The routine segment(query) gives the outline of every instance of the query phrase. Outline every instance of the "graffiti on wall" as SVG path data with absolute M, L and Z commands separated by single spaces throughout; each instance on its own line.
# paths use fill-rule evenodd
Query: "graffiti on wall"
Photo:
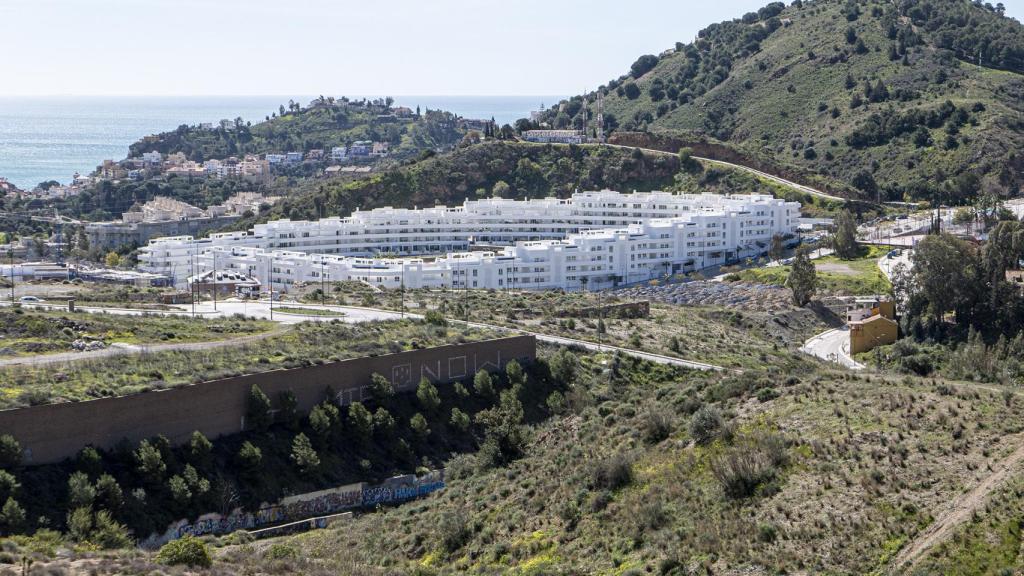
M 163 536 L 149 538 L 146 545 L 157 546 L 167 541 L 189 535 L 226 534 L 239 530 L 252 530 L 280 524 L 335 514 L 347 510 L 399 503 L 428 495 L 445 487 L 443 470 L 435 470 L 423 476 L 407 475 L 392 478 L 378 485 L 367 486 L 365 482 L 312 493 L 287 497 L 276 504 L 262 506 L 254 512 L 247 512 L 239 509 L 226 516 L 214 513 L 202 516 L 194 522 L 180 521 L 170 526 Z

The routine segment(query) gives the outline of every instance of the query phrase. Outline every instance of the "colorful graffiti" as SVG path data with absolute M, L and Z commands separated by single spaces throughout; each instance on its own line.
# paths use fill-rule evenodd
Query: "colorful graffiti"
M 247 512 L 239 509 L 226 516 L 214 513 L 205 515 L 191 523 L 183 520 L 171 526 L 164 535 L 151 537 L 145 544 L 152 546 L 157 546 L 167 541 L 189 535 L 226 534 L 239 530 L 253 530 L 290 522 L 296 522 L 339 513 L 348 510 L 394 504 L 422 497 L 445 487 L 443 470 L 435 470 L 423 476 L 406 475 L 392 478 L 378 485 L 368 486 L 364 483 L 349 485 L 323 491 L 287 497 L 276 504 L 262 506 L 254 512 Z

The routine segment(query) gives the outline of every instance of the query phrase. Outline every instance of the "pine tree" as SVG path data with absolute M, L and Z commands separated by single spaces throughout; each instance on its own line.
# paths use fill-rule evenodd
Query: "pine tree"
M 794 303 L 798 306 L 804 306 L 810 302 L 816 291 L 818 284 L 815 266 L 810 259 L 808 249 L 801 247 L 797 252 L 792 265 L 787 282 L 793 293 Z

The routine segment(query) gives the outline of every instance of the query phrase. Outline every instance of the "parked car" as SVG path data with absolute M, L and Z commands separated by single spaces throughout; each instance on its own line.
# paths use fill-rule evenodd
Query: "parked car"
M 27 295 L 19 298 L 20 303 L 21 302 L 39 302 L 42 300 L 41 299 L 35 296 Z

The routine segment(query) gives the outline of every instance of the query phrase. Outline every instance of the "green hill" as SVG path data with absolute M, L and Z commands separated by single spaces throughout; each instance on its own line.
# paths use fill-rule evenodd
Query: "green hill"
M 302 182 L 294 192 L 270 211 L 261 215 L 261 219 L 288 218 L 295 219 L 314 218 L 317 213 L 346 216 L 357 208 L 368 209 L 383 206 L 409 207 L 460 204 L 464 199 L 497 196 L 513 198 L 536 198 L 551 195 L 565 197 L 577 189 L 651 190 L 670 186 L 680 166 L 676 158 L 642 153 L 638 150 L 593 146 L 554 146 L 492 140 L 479 144 L 457 148 L 448 154 L 428 155 L 423 159 L 355 181 L 322 180 Z M 235 225 L 243 228 L 252 222 L 244 221 Z
M 1023 143 L 1024 27 L 996 9 L 960 0 L 902 0 L 898 2 L 825 0 L 797 3 L 787 6 L 776 2 L 736 20 L 708 26 L 692 44 L 680 43 L 662 55 L 639 57 L 629 73 L 602 86 L 606 126 L 615 131 L 612 141 L 669 146 L 695 145 L 712 152 L 717 148 L 747 161 L 852 196 L 887 199 L 935 199 L 957 203 L 983 191 L 1014 195 L 1020 187 L 1024 160 L 1016 151 Z M 575 97 L 548 111 L 543 120 L 555 127 L 581 125 L 582 97 Z M 591 119 L 596 109 L 596 92 L 586 95 Z
M 172 131 L 146 137 L 130 146 L 130 156 L 140 156 L 143 152 L 158 151 L 165 154 L 182 152 L 191 160 L 199 161 L 249 153 L 260 154 L 274 152 L 306 151 L 314 149 L 329 150 L 333 147 L 361 140 L 382 141 L 391 143 L 392 154 L 401 157 L 414 155 L 425 149 L 447 148 L 460 141 L 463 135 L 456 127 L 457 116 L 449 112 L 427 110 L 421 113 L 402 115 L 395 114 L 388 99 L 374 101 L 325 98 L 321 97 L 305 107 L 291 102 L 287 108 L 283 105 L 263 122 L 255 124 L 245 123 L 239 118 L 226 125 L 212 128 L 183 125 Z

